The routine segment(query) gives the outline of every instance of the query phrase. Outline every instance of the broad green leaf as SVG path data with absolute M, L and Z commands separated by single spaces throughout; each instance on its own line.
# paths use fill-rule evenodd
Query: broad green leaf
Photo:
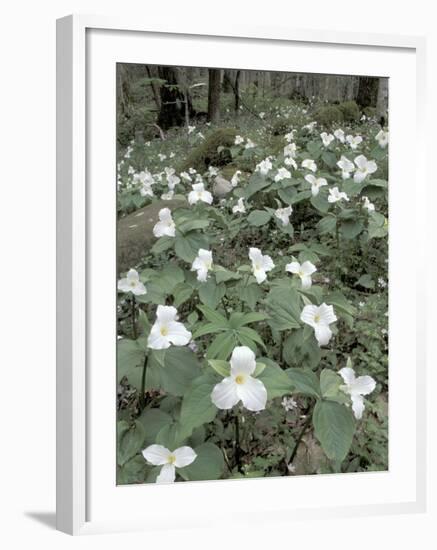
M 142 455 L 138 454 L 124 463 L 124 465 L 117 468 L 117 484 L 122 485 L 144 483 L 148 472 L 150 468 Z
M 144 442 L 145 436 L 144 429 L 141 423 L 136 420 L 133 425 L 126 429 L 124 424 L 119 427 L 117 461 L 120 466 L 122 466 L 130 459 L 135 456 L 138 452 L 144 448 Z
M 272 362 L 267 363 L 265 358 L 261 358 L 260 363 L 266 364 L 265 368 L 260 373 L 257 378 L 263 382 L 266 388 L 269 399 L 282 396 L 291 393 L 293 389 L 293 386 L 285 371 L 284 371 L 276 364 Z
M 156 443 L 156 439 L 158 434 L 163 427 L 172 423 L 172 419 L 170 415 L 158 408 L 144 409 L 137 420 L 143 426 L 144 432 L 144 445 L 147 446 Z
M 285 339 L 283 346 L 283 356 L 288 365 L 292 367 L 306 367 L 313 368 L 317 367 L 321 359 L 321 351 L 312 331 L 308 331 L 301 329 L 293 332 Z
M 293 388 L 295 392 L 310 395 L 318 398 L 321 396 L 320 387 L 319 381 L 317 377 L 312 371 L 308 369 L 298 368 L 290 368 L 285 371 L 287 375 L 291 381 Z
M 254 330 L 252 328 L 243 326 L 239 328 L 236 332 L 237 333 L 237 337 L 241 339 L 241 336 L 248 338 L 255 342 L 259 344 L 266 350 L 266 347 L 262 339 L 258 333 Z
M 155 254 L 160 254 L 166 251 L 174 246 L 175 242 L 175 237 L 164 236 L 159 238 L 158 239 L 154 244 L 151 249 L 151 252 Z
M 193 339 L 196 339 L 202 336 L 209 334 L 221 332 L 228 329 L 225 329 L 219 325 L 218 325 L 214 323 L 207 323 L 201 326 L 195 331 L 193 335 Z
M 226 282 L 230 280 L 236 280 L 241 279 L 241 274 L 226 269 L 220 266 L 215 266 L 214 270 L 216 281 L 218 284 L 224 282 Z
M 225 378 L 230 376 L 230 363 L 226 361 L 222 360 L 214 360 L 210 359 L 212 360 L 208 360 L 208 363 L 213 369 L 215 371 L 221 376 Z
M 341 221 L 340 226 L 340 231 L 342 238 L 347 239 L 353 239 L 359 235 L 364 228 L 364 223 L 360 220 L 347 219 Z
M 212 277 L 207 280 L 207 281 L 201 284 L 198 291 L 200 300 L 206 305 L 212 309 L 215 309 L 221 300 L 224 296 L 226 292 L 226 286 L 224 283 L 216 284 Z
M 372 276 L 368 274 L 364 274 L 359 278 L 355 284 L 355 286 L 361 286 L 365 288 L 372 289 L 376 288 L 375 287 L 375 282 L 372 277 Z
M 271 214 L 268 212 L 264 210 L 253 210 L 249 215 L 247 219 L 248 223 L 253 226 L 260 227 L 265 225 L 271 218 Z
M 229 322 L 224 316 L 205 305 L 199 305 L 198 308 L 203 314 L 205 318 L 216 325 L 226 329 L 230 328 Z
M 163 364 L 158 359 L 158 354 L 154 353 L 150 355 L 146 373 L 146 389 L 157 389 L 161 388 L 165 391 L 176 396 L 182 396 L 191 385 L 192 381 L 199 376 L 201 371 L 199 362 L 195 354 L 188 347 L 175 347 L 177 346 L 163 350 Z
M 196 459 L 189 465 L 183 468 L 177 469 L 178 473 L 183 479 L 191 481 L 210 480 L 220 479 L 222 477 L 225 464 L 222 451 L 214 444 L 208 442 L 193 448 L 197 455 Z
M 341 403 L 346 403 L 348 400 L 346 394 L 339 388 L 344 384 L 343 380 L 340 375 L 332 370 L 328 369 L 323 369 L 320 375 L 320 384 L 322 395 L 325 399 L 335 401 Z
M 158 286 L 165 295 L 172 294 L 177 285 L 184 282 L 185 277 L 182 269 L 176 265 L 172 264 L 167 264 L 153 279 L 153 283 Z
M 181 283 L 174 287 L 173 291 L 174 301 L 174 307 L 178 307 L 184 303 L 190 298 L 192 294 L 194 289 L 190 284 L 186 283 Z
M 227 331 L 215 337 L 213 341 L 210 345 L 207 351 L 206 356 L 207 359 L 213 359 L 217 358 L 220 359 L 227 360 L 231 354 L 233 350 L 237 345 L 237 340 L 232 331 Z
M 280 287 L 271 289 L 266 300 L 266 308 L 270 318 L 268 322 L 273 330 L 282 331 L 296 328 L 300 328 L 300 315 L 301 311 L 300 304 L 300 297 L 297 291 L 292 288 L 283 288 Z
M 319 221 L 316 226 L 320 234 L 331 233 L 335 231 L 337 221 L 335 216 L 330 214 L 326 216 L 320 220 Z
M 147 353 L 143 346 L 141 346 L 138 340 L 133 340 L 123 339 L 118 341 L 117 346 L 117 379 L 120 383 L 124 376 L 127 378 L 129 383 L 140 391 L 144 360 Z
M 250 308 L 254 309 L 256 305 L 261 299 L 263 296 L 263 291 L 257 283 L 252 284 L 239 286 L 237 288 L 239 296 L 243 302 L 247 303 Z
M 218 378 L 208 372 L 202 375 L 193 381 L 191 386 L 185 394 L 182 401 L 180 417 L 180 422 L 182 434 L 189 438 L 194 428 L 212 421 L 215 417 L 217 413 L 217 409 L 211 400 L 211 394 L 214 387 L 218 381 Z
M 355 428 L 355 421 L 352 413 L 350 409 L 336 402 L 323 400 L 316 403 L 313 414 L 313 422 L 315 434 L 328 458 L 332 460 L 341 461 L 346 457 L 352 444 Z
M 184 234 L 186 234 L 190 232 L 191 231 L 198 229 L 204 229 L 209 226 L 209 220 L 201 219 L 196 219 L 192 220 L 185 220 L 180 223 L 177 224 L 177 228 Z
M 322 159 L 329 168 L 332 168 L 336 166 L 337 158 L 335 154 L 333 152 L 329 151 L 324 151 L 322 155 Z
M 251 177 L 248 184 L 245 189 L 245 193 L 244 194 L 246 199 L 247 199 L 262 189 L 266 188 L 270 185 L 270 181 L 256 171 Z
M 177 256 L 186 262 L 190 263 L 194 260 L 197 255 L 199 248 L 208 249 L 208 240 L 204 234 L 196 231 L 192 231 L 184 235 L 177 235 L 175 239 L 175 251 Z

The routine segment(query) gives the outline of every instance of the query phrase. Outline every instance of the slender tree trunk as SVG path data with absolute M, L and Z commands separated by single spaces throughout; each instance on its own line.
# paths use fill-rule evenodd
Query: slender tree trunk
M 361 76 L 360 75 L 359 80 L 358 94 L 356 100 L 358 104 L 363 108 L 370 106 L 376 106 L 377 98 L 378 79 L 373 77 Z
M 156 84 L 157 83 L 153 81 L 154 76 L 152 74 L 150 67 L 146 64 L 146 69 L 148 77 L 150 80 L 150 84 L 155 103 L 157 107 L 158 111 L 160 111 L 161 107 L 161 102 L 158 88 Z
M 237 70 L 235 78 L 234 92 L 235 98 L 234 106 L 235 108 L 235 112 L 238 113 L 240 108 L 240 85 L 241 71 Z
M 189 115 L 193 116 L 194 112 L 188 92 L 184 93 L 181 89 L 179 82 L 177 70 L 173 67 L 158 66 L 158 71 L 159 77 L 167 82 L 161 86 L 160 90 L 161 106 L 158 118 L 158 124 L 162 129 L 166 130 L 174 126 L 183 126 L 186 121 L 185 105 L 187 101 Z
M 380 78 L 379 81 L 377 100 L 377 105 L 376 107 L 378 120 L 381 120 L 382 125 L 387 124 L 388 110 L 388 101 L 389 89 L 388 78 Z
M 218 123 L 220 118 L 220 99 L 221 77 L 221 69 L 209 69 L 208 72 L 209 79 L 208 96 L 208 121 L 214 123 Z

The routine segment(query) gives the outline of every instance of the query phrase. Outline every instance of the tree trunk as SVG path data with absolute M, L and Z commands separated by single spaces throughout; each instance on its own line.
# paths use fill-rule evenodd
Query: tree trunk
M 379 81 L 376 110 L 377 112 L 377 117 L 383 126 L 388 123 L 388 101 L 389 89 L 388 78 L 380 78 Z
M 378 79 L 373 77 L 359 76 L 359 82 L 358 93 L 356 101 L 361 108 L 372 106 L 376 106 L 378 87 Z
M 154 81 L 154 77 L 149 66 L 147 64 L 146 67 L 147 75 L 150 80 L 150 84 L 155 103 L 157 107 L 157 108 L 159 112 L 161 108 L 161 104 L 159 92 L 156 82 Z
M 174 67 L 159 66 L 158 71 L 159 77 L 167 82 L 161 86 L 160 90 L 161 106 L 158 118 L 158 124 L 162 129 L 167 130 L 171 127 L 178 126 L 183 126 L 185 122 L 185 107 L 186 97 L 180 87 L 178 82 L 177 71 Z M 194 114 L 190 98 L 187 93 L 188 107 L 190 114 Z
M 239 112 L 240 104 L 240 83 L 241 71 L 237 70 L 235 78 L 234 92 L 235 98 L 235 104 L 234 102 L 235 112 L 238 113 Z
M 218 123 L 220 118 L 220 99 L 221 77 L 221 69 L 209 69 L 208 72 L 209 79 L 208 94 L 208 121 L 214 123 Z

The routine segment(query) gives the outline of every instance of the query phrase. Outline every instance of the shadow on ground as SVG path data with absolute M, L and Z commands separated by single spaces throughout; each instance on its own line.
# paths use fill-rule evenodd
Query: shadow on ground
M 56 512 L 35 512 L 31 511 L 29 512 L 25 512 L 25 516 L 51 529 L 56 529 Z

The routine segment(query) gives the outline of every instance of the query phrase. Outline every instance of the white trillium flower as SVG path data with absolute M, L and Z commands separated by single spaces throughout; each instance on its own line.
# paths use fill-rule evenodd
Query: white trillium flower
M 334 135 L 336 139 L 342 143 L 346 142 L 345 141 L 345 134 L 343 130 L 342 129 L 338 129 L 334 131 Z
M 361 183 L 368 175 L 372 174 L 377 171 L 377 166 L 376 162 L 372 160 L 368 160 L 364 155 L 360 155 L 354 159 L 355 165 L 356 163 L 357 168 L 354 175 L 354 181 L 357 183 Z
M 246 141 L 245 149 L 250 149 L 256 147 L 256 145 L 253 141 L 248 138 L 247 139 L 247 143 Z
M 345 383 L 344 385 L 339 387 L 345 392 L 350 395 L 352 403 L 352 409 L 357 420 L 361 419 L 365 407 L 363 396 L 369 394 L 374 391 L 376 384 L 375 380 L 370 376 L 367 375 L 356 378 L 354 370 L 348 366 L 339 370 L 339 372 Z
M 236 187 L 239 183 L 240 181 L 241 171 L 239 170 L 237 170 L 233 175 L 231 179 L 231 183 L 232 187 Z
M 158 216 L 159 220 L 153 228 L 153 233 L 155 237 L 159 237 L 166 236 L 175 237 L 175 224 L 172 218 L 170 208 L 164 208 L 159 211 Z
M 265 112 L 260 112 L 259 115 L 259 116 L 262 120 L 265 116 Z
M 284 136 L 286 141 L 289 143 L 291 143 L 293 141 L 294 137 L 294 130 L 292 130 Z
M 262 381 L 257 379 L 252 376 L 256 368 L 256 361 L 254 352 L 246 346 L 236 346 L 233 351 L 230 361 L 230 376 L 225 378 L 213 388 L 211 399 L 215 406 L 220 409 L 227 410 L 231 408 L 241 401 L 244 407 L 249 410 L 254 412 L 264 410 L 266 406 L 267 398 L 267 391 Z
M 286 168 L 280 167 L 282 168 L 279 168 L 275 177 L 274 176 L 274 181 L 276 182 L 281 181 L 284 179 L 291 178 L 291 173 Z
M 169 190 L 168 192 L 162 194 L 161 197 L 162 200 L 170 200 L 172 199 L 174 195 L 174 191 L 173 190 Z
M 290 222 L 289 218 L 292 212 L 292 208 L 293 207 L 289 206 L 285 208 L 280 208 L 276 209 L 274 214 L 276 218 L 277 218 L 282 222 L 283 226 L 287 226 Z
M 242 136 L 238 135 L 235 138 L 234 144 L 236 145 L 240 145 L 240 144 L 244 143 L 244 138 Z
M 317 271 L 316 266 L 309 261 L 306 261 L 301 264 L 296 261 L 287 264 L 285 268 L 286 271 L 299 276 L 301 280 L 302 288 L 305 289 L 310 288 L 312 284 L 312 280 L 311 275 Z
M 176 468 L 182 468 L 193 463 L 197 457 L 197 455 L 191 447 L 185 446 L 172 451 L 161 445 L 153 444 L 142 451 L 144 458 L 151 464 L 155 466 L 162 466 L 160 473 L 156 479 L 156 483 L 171 483 L 175 481 L 176 473 Z
M 168 157 L 164 154 L 158 154 L 158 156 L 161 162 L 165 160 Z
M 315 333 L 315 336 L 318 342 L 319 346 L 327 345 L 332 337 L 332 332 L 329 325 L 337 321 L 337 318 L 334 312 L 333 306 L 323 303 L 319 306 L 311 305 L 304 306 L 301 315 L 301 320 L 313 328 Z
M 289 156 L 284 158 L 284 164 L 288 166 L 292 166 L 295 170 L 298 167 L 296 162 L 295 159 Z
M 318 122 L 314 121 L 306 125 L 305 125 L 301 128 L 306 129 L 311 132 L 312 132 L 317 124 L 317 123 Z
M 249 257 L 252 262 L 252 267 L 253 273 L 259 285 L 267 278 L 266 272 L 272 270 L 275 266 L 270 256 L 266 255 L 262 255 L 261 250 L 257 248 L 249 248 Z
M 302 167 L 312 171 L 312 172 L 316 172 L 317 168 L 317 166 L 314 160 L 310 159 L 304 159 L 301 164 Z
M 130 269 L 127 274 L 126 277 L 119 280 L 117 286 L 118 290 L 126 293 L 130 292 L 135 295 L 143 295 L 147 293 L 145 285 L 140 281 L 138 272 L 134 269 Z
M 370 212 L 375 211 L 375 207 L 374 204 L 370 202 L 369 198 L 367 196 L 363 196 L 362 199 L 364 203 L 363 206 L 366 209 Z
M 340 161 L 337 162 L 337 166 L 342 170 L 342 178 L 347 180 L 350 176 L 351 172 L 353 172 L 355 168 L 355 166 L 348 158 L 343 155 L 342 154 Z
M 363 140 L 363 139 L 361 136 L 357 135 L 358 136 L 347 135 L 346 138 L 346 140 L 352 149 L 356 149 L 358 146 Z
M 246 209 L 244 203 L 243 198 L 239 198 L 237 202 L 237 205 L 233 206 L 232 211 L 234 213 L 245 213 L 246 211 Z
M 378 143 L 381 148 L 385 148 L 388 144 L 389 138 L 389 132 L 381 129 L 375 137 L 375 138 L 378 142 Z
M 202 282 L 206 281 L 208 276 L 208 272 L 212 267 L 213 260 L 212 259 L 212 252 L 204 249 L 199 249 L 198 254 L 194 261 L 193 260 L 191 271 L 197 271 L 197 280 Z
M 349 201 L 349 198 L 345 192 L 340 192 L 337 186 L 329 190 L 328 202 L 333 203 L 335 203 L 341 200 Z
M 270 159 L 271 158 L 266 158 L 266 159 L 262 161 L 256 166 L 255 171 L 259 172 L 263 175 L 267 175 L 268 173 L 272 168 L 272 163 Z
M 330 134 L 325 133 L 327 132 L 323 132 L 319 135 L 322 140 L 324 146 L 327 147 L 328 147 L 335 138 L 334 139 L 334 135 Z
M 286 147 L 285 145 L 283 152 L 284 156 L 292 157 L 293 158 L 296 156 L 297 152 L 297 147 L 295 143 L 289 143 Z
M 148 339 L 148 347 L 152 349 L 167 349 L 172 344 L 176 346 L 185 346 L 190 342 L 192 335 L 184 326 L 182 323 L 177 321 L 178 317 L 176 308 L 172 306 L 168 306 L 158 305 L 156 313 L 156 320 L 151 329 Z
M 188 125 L 187 130 L 188 128 L 188 134 L 191 134 L 196 128 L 197 127 Z
M 181 172 L 180 174 L 181 178 L 185 180 L 186 181 L 191 182 L 191 176 L 186 172 Z
M 196 204 L 199 200 L 208 204 L 212 204 L 213 200 L 213 196 L 210 192 L 205 190 L 203 182 L 199 182 L 192 185 L 192 190 L 188 196 L 188 201 L 190 205 Z
M 208 175 L 211 176 L 217 176 L 219 171 L 218 168 L 217 168 L 213 166 L 209 166 L 208 171 Z
M 311 184 L 311 191 L 313 196 L 317 196 L 319 192 L 321 187 L 326 186 L 328 185 L 327 180 L 324 178 L 316 178 L 313 174 L 309 174 L 305 176 L 305 180 L 309 183 Z

